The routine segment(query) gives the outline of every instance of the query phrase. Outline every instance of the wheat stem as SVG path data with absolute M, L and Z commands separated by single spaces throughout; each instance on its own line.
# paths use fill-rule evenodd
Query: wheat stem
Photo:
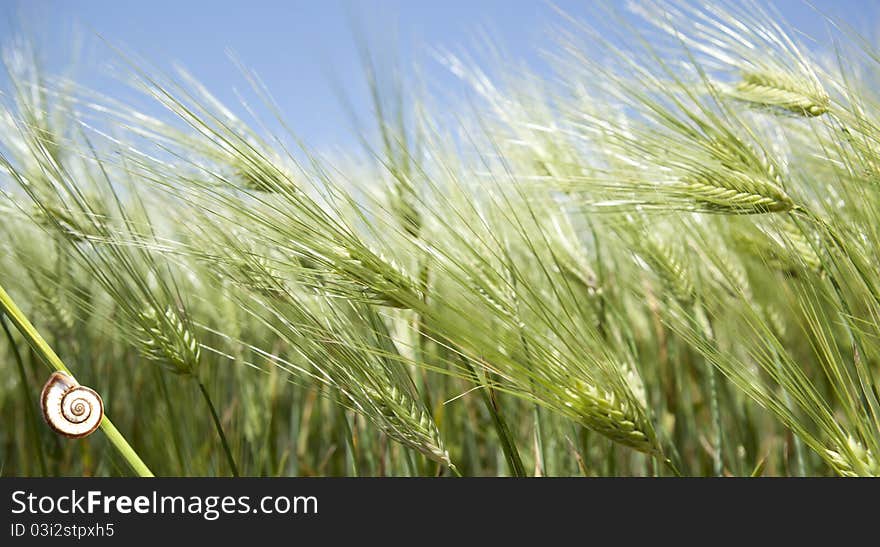
M 48 476 L 48 472 L 41 440 L 38 431 L 38 419 L 33 410 L 38 407 L 37 406 L 28 387 L 28 383 L 27 376 L 23 361 L 11 331 L 7 324 L 5 312 L 0 312 L 0 324 L 10 345 L 20 378 L 21 387 L 24 398 L 27 403 L 25 411 L 28 417 L 28 429 L 36 450 L 41 471 L 43 476 Z
M 348 464 L 351 466 L 352 475 L 356 477 L 360 476 L 360 473 L 357 461 L 357 456 L 352 429 L 347 416 L 345 405 L 338 405 L 337 410 L 338 414 L 338 418 L 343 424 L 343 429 L 342 434 L 346 448 Z
M 461 354 L 460 359 L 468 372 L 480 386 L 479 392 L 485 406 L 491 417 L 511 474 L 516 477 L 523 477 L 527 476 L 526 472 L 514 440 L 507 424 L 498 407 L 494 392 L 489 384 L 482 380 L 468 358 Z
M 197 384 L 210 411 L 214 425 L 221 442 L 229 466 L 234 477 L 239 477 L 239 473 L 220 420 L 209 394 L 203 383 L 197 380 Z
M 0 307 L 32 347 L 50 367 L 57 371 L 65 372 L 73 376 L 71 372 L 43 338 L 15 303 L 1 285 L 0 288 Z M 154 477 L 152 473 L 143 461 L 105 414 L 101 422 L 100 426 L 111 443 L 139 477 Z
M 181 450 L 181 440 L 180 425 L 176 416 L 174 416 L 174 406 L 172 403 L 166 380 L 164 374 L 166 373 L 158 367 L 153 367 L 154 373 L 160 388 L 161 395 L 167 411 L 171 419 L 169 419 L 175 454 L 182 473 L 188 473 L 186 461 Z
M 710 414 L 713 427 L 713 472 L 715 476 L 721 476 L 723 472 L 723 435 L 718 387 L 718 380 L 716 368 L 711 362 L 705 361 L 705 366 L 707 370 L 707 388 L 710 405 Z M 698 302 L 694 307 L 695 328 L 700 329 L 708 343 L 714 343 L 711 329 L 708 318 L 702 306 Z
M 801 478 L 806 476 L 806 470 L 804 456 L 804 447 L 799 435 L 792 431 L 793 442 L 795 455 L 795 461 L 798 474 Z M 791 395 L 788 389 L 782 386 L 781 391 L 785 405 L 791 412 L 795 408 L 792 402 Z M 779 357 L 778 352 L 774 352 L 773 358 L 777 373 L 781 375 L 783 367 Z

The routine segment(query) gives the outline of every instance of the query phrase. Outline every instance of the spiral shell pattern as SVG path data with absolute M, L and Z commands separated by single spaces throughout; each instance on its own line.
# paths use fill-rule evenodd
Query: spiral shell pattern
M 90 388 L 81 385 L 71 376 L 63 372 L 54 372 L 44 386 L 41 395 L 41 407 L 43 416 L 47 424 L 58 433 L 70 438 L 80 438 L 90 435 L 99 425 L 103 417 L 103 402 L 99 394 Z

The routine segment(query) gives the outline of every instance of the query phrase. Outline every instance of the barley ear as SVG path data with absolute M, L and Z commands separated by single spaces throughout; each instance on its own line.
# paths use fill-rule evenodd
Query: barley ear
M 730 94 L 733 98 L 754 104 L 783 110 L 807 117 L 816 117 L 828 112 L 830 105 L 830 98 L 817 84 L 789 75 L 777 72 L 769 73 L 745 72 Z
M 703 205 L 707 210 L 735 214 L 759 214 L 773 212 L 783 212 L 792 210 L 795 205 L 793 201 L 777 183 L 769 178 L 756 176 L 752 174 L 725 168 L 700 172 L 681 179 L 679 183 L 681 188 Z
M 617 396 L 613 391 L 601 390 L 595 386 L 582 381 L 575 381 L 575 389 L 565 388 L 562 403 L 569 409 L 574 418 L 590 429 L 597 431 L 611 440 L 647 454 L 660 455 L 660 450 L 652 428 L 642 413 L 630 403 Z
M 832 467 L 838 475 L 845 477 L 875 477 L 880 476 L 880 462 L 875 458 L 870 449 L 866 449 L 862 443 L 850 436 L 846 441 L 846 445 L 835 449 L 826 449 L 825 454 Z
M 175 373 L 189 375 L 194 373 L 199 363 L 201 355 L 201 347 L 195 336 L 178 311 L 169 306 L 164 312 L 157 312 L 155 307 L 148 305 L 145 311 L 141 313 L 137 319 L 136 331 L 138 331 L 141 351 L 146 358 L 165 364 Z
M 363 390 L 378 412 L 377 421 L 388 436 L 422 453 L 433 460 L 452 467 L 451 460 L 442 440 L 440 433 L 434 420 L 423 406 L 411 396 L 394 385 L 389 384 L 376 388 L 365 386 Z

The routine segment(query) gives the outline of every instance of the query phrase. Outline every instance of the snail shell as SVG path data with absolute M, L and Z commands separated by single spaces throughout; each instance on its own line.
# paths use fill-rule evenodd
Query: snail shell
M 56 432 L 70 438 L 80 438 L 90 435 L 99 425 L 103 417 L 103 402 L 99 394 L 90 388 L 81 385 L 71 376 L 63 372 L 54 372 L 43 387 L 40 398 L 43 417 L 48 425 Z

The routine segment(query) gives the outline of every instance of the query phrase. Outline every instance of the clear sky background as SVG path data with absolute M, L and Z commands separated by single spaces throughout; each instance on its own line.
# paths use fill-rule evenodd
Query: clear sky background
M 79 59 L 75 74 L 80 81 L 113 96 L 132 97 L 120 79 L 107 76 L 121 64 L 117 56 L 97 35 L 159 68 L 169 70 L 174 62 L 185 67 L 226 103 L 236 104 L 235 89 L 248 87 L 226 53 L 231 49 L 266 83 L 294 131 L 309 144 L 324 149 L 353 143 L 351 125 L 332 82 L 339 82 L 362 116 L 370 112 L 353 27 L 362 28 L 379 56 L 393 54 L 407 63 L 415 62 L 432 89 L 455 89 L 457 82 L 430 54 L 433 47 L 468 54 L 486 33 L 512 58 L 540 68 L 540 49 L 552 45 L 551 29 L 559 19 L 550 2 L 526 0 L 311 0 L 172 0 L 125 1 L 121 0 L 0 0 L 0 43 L 23 33 L 35 38 L 51 69 L 58 70 Z M 812 0 L 813 6 L 873 36 L 879 20 L 878 0 Z M 818 39 L 818 48 L 828 44 L 821 18 L 802 0 L 783 0 L 772 3 L 790 23 Z M 589 0 L 556 0 L 555 5 L 576 17 L 587 15 Z M 74 49 L 78 37 L 83 48 Z

